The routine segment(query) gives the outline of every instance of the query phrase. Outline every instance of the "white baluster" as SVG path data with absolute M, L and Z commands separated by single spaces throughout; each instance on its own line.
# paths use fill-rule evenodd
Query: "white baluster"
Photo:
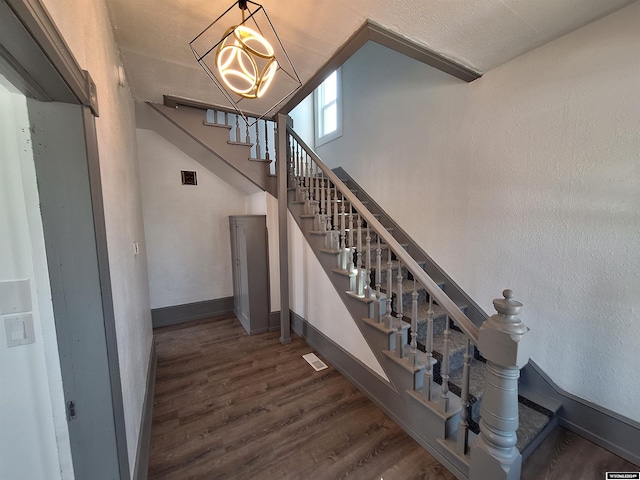
M 441 373 L 442 381 L 440 399 L 440 406 L 443 412 L 447 412 L 449 405 L 449 394 L 448 396 L 449 388 L 448 384 L 449 378 L 449 370 L 450 338 L 450 334 L 449 317 L 447 316 L 445 320 L 444 340 L 443 351 L 443 357 L 441 365 Z
M 427 314 L 427 327 L 425 345 L 426 356 L 425 363 L 426 370 L 425 370 L 423 386 L 423 396 L 430 402 L 433 391 L 434 380 L 433 375 L 433 368 L 436 362 L 436 361 L 433 357 L 433 322 L 434 316 L 432 295 L 429 295 L 429 306 Z
M 327 233 L 326 237 L 327 247 L 329 249 L 333 248 L 331 238 L 332 235 L 331 230 L 331 213 L 332 215 L 331 203 L 332 199 L 331 194 L 332 190 L 330 181 L 327 179 L 326 197 L 325 220 L 325 225 Z
M 239 143 L 241 142 L 240 132 L 240 128 L 239 119 L 240 115 L 236 114 L 235 117 L 236 120 L 235 125 L 235 141 Z
M 259 119 L 255 121 L 256 139 L 256 159 L 262 159 L 261 145 L 260 141 L 259 120 Z
M 404 344 L 402 332 L 403 320 L 403 289 L 402 264 L 400 260 L 398 260 L 398 273 L 396 278 L 397 282 L 397 306 L 396 316 L 397 320 L 396 347 L 396 352 L 399 358 L 404 358 Z
M 391 248 L 388 248 L 387 276 L 387 297 L 386 308 L 387 328 L 391 329 L 393 328 L 392 305 L 392 288 L 393 266 L 391 252 Z M 397 295 L 396 300 L 397 302 Z
M 311 201 L 312 197 L 311 168 L 309 157 L 305 152 L 305 163 L 306 187 L 305 191 L 306 197 L 306 214 L 312 214 L 312 206 Z
M 301 191 L 303 196 L 302 200 L 307 200 L 304 198 L 306 195 L 306 170 L 305 161 L 303 153 L 299 144 L 297 144 L 297 148 L 299 153 L 299 171 Z
M 319 179 L 320 185 L 320 196 L 319 211 L 320 215 L 319 219 L 320 223 L 320 231 L 326 231 L 326 225 L 325 216 L 326 212 L 325 199 L 326 194 L 325 183 L 325 179 Z M 327 245 L 326 242 L 326 235 L 325 238 L 325 249 Z
M 349 208 L 349 246 L 348 259 L 347 257 L 348 263 L 348 270 L 352 272 L 355 270 L 354 259 L 354 239 L 353 232 L 354 234 L 353 211 L 353 207 L 350 201 Z
M 381 324 L 383 320 L 382 316 L 381 305 L 381 278 L 382 274 L 381 263 L 382 265 L 381 259 L 382 253 L 379 235 L 377 239 L 376 258 L 376 321 Z
M 314 213 L 316 216 L 316 230 L 321 230 L 322 228 L 320 218 L 320 192 L 321 188 L 320 185 L 319 168 L 317 164 L 313 163 L 315 167 L 314 171 L 315 193 L 314 199 L 315 201 L 315 209 Z
M 457 442 L 459 452 L 464 455 L 468 452 L 469 446 L 469 383 L 470 379 L 471 347 L 471 343 L 468 338 L 466 348 L 464 355 L 463 374 L 461 393 L 461 408 L 460 421 L 458 427 Z
M 410 361 L 414 367 L 417 365 L 417 327 L 418 305 L 418 295 L 416 287 L 416 282 L 414 278 L 413 284 L 412 301 L 411 324 L 411 332 L 410 355 Z
M 361 297 L 364 295 L 364 288 L 362 274 L 362 220 L 358 212 L 357 221 L 357 262 L 357 276 L 356 280 L 357 286 L 357 295 Z
M 371 243 L 370 228 L 367 222 L 366 235 L 366 269 L 365 294 L 368 299 L 372 296 L 371 287 Z
M 340 249 L 339 228 L 338 197 L 338 190 L 337 185 L 334 188 L 333 218 L 332 249 Z
M 296 154 L 296 160 L 297 164 L 296 169 L 297 177 L 297 187 L 298 197 L 297 197 L 299 201 L 303 201 L 304 189 L 304 182 L 302 162 L 302 158 L 300 152 L 300 145 L 296 142 L 295 146 Z
M 347 267 L 347 261 L 346 230 L 345 226 L 346 218 L 346 212 L 344 195 L 341 195 L 340 218 L 340 268 L 346 271 Z
M 269 142 L 268 121 L 264 119 L 264 124 L 265 130 L 264 128 L 265 134 L 265 160 L 270 161 Z

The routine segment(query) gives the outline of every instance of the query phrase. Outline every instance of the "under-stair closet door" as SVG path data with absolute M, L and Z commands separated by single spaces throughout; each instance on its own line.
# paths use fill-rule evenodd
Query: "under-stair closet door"
M 245 222 L 240 221 L 237 225 L 238 259 L 238 265 L 239 287 L 238 296 L 240 321 L 245 325 L 249 325 L 250 319 L 249 284 L 248 286 L 249 278 L 247 252 L 247 230 Z
M 266 234 L 266 216 L 261 215 L 230 216 L 231 244 L 232 252 L 234 291 L 234 311 L 238 319 L 249 334 L 260 333 L 268 330 L 269 302 L 268 304 L 269 286 Z

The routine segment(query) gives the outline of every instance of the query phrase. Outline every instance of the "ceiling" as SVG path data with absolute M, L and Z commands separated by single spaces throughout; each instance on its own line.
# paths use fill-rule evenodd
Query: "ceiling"
M 317 0 L 261 0 L 263 5 L 303 83 L 313 76 L 367 19 L 480 73 L 484 73 L 507 61 L 629 4 L 635 0 Z M 161 102 L 164 94 L 187 98 L 211 104 L 228 105 L 221 94 L 197 63 L 188 43 L 231 5 L 234 0 L 107 0 L 117 43 L 125 65 L 126 75 L 134 97 L 139 100 Z

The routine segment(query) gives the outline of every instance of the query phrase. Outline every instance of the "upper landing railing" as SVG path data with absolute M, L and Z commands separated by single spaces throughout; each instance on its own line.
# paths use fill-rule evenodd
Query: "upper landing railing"
M 275 175 L 276 171 L 275 163 L 276 153 L 276 127 L 275 123 L 272 119 L 264 118 L 248 115 L 244 117 L 233 110 L 220 107 L 211 107 L 206 109 L 206 117 L 205 124 L 210 125 L 222 126 L 229 129 L 229 143 L 234 144 L 250 146 L 250 160 L 255 161 L 265 162 L 270 164 L 270 173 Z

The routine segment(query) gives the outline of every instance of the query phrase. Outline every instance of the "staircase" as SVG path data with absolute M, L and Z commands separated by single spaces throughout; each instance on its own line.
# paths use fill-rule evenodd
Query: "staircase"
M 554 425 L 555 408 L 546 408 L 517 395 L 517 369 L 496 369 L 496 355 L 492 352 L 491 406 L 482 406 L 486 393 L 486 361 L 481 352 L 482 336 L 478 324 L 487 318 L 437 267 L 426 255 L 418 255 L 418 262 L 409 252 L 417 249 L 380 208 L 343 171 L 331 172 L 292 130 L 288 130 L 289 172 L 288 204 L 294 218 L 397 391 L 409 413 L 401 422 L 416 431 L 415 419 L 432 416 L 436 420 L 434 430 L 417 435 L 430 451 L 449 459 L 455 470 L 465 477 L 473 478 L 471 446 L 481 430 L 481 412 L 484 419 L 484 429 L 498 438 L 489 448 L 499 445 L 506 450 L 513 447 L 527 456 Z M 500 314 L 491 318 L 501 324 L 498 328 L 517 336 L 526 334 L 526 327 L 504 320 L 515 316 L 521 305 L 511 299 L 513 293 L 505 291 L 505 299 L 494 302 Z M 494 469 L 480 465 L 480 478 L 519 478 L 519 458 L 506 466 L 506 476 L 493 476 Z M 516 385 L 511 411 L 495 411 L 497 404 L 509 403 L 503 392 Z M 516 435 L 508 431 L 509 425 L 518 428 Z M 511 375 L 511 383 L 497 379 Z M 475 322 L 465 314 L 471 309 Z M 518 364 L 503 361 L 502 367 Z M 447 295 L 450 290 L 457 303 Z
M 416 328 L 417 349 L 426 354 L 428 323 L 427 319 L 431 316 L 433 324 L 432 354 L 437 362 L 434 366 L 434 380 L 437 384 L 442 385 L 441 367 L 443 358 L 445 325 L 449 321 L 449 391 L 458 396 L 462 393 L 464 357 L 466 352 L 466 336 L 447 317 L 447 312 L 435 303 L 429 302 L 430 298 L 424 287 L 416 288 L 418 302 Z M 460 310 L 478 326 L 488 317 L 473 300 L 468 297 L 439 267 L 342 168 L 335 168 L 334 172 L 347 187 L 399 241 L 405 250 L 409 252 L 421 268 L 429 273 L 440 289 L 453 299 Z M 547 402 L 543 406 L 523 396 L 519 396 L 519 427 L 517 431 L 517 447 L 525 460 L 556 424 L 555 414 L 560 405 Z M 469 425 L 472 432 L 478 435 L 486 362 L 476 347 L 472 345 L 470 363 L 469 396 Z M 403 287 L 402 304 L 403 320 L 412 325 L 412 285 L 413 277 L 406 267 L 402 267 Z M 392 315 L 397 315 L 397 284 L 392 282 Z M 380 273 L 380 283 L 385 286 L 388 282 L 387 273 L 383 267 Z M 374 289 L 378 273 L 374 264 L 371 275 Z M 381 289 L 386 296 L 387 289 Z
M 529 359 L 520 342 L 529 330 L 515 317 L 522 306 L 514 300 L 510 291 L 504 291 L 504 299 L 493 301 L 499 313 L 489 318 L 402 230 L 343 170 L 329 170 L 291 129 L 283 125 L 287 130 L 287 145 L 277 148 L 280 155 L 286 152 L 288 177 L 287 199 L 290 212 L 389 379 L 386 391 L 377 401 L 408 433 L 441 461 L 459 478 L 498 479 L 519 479 L 521 459 L 532 452 L 554 425 L 558 405 L 548 404 L 542 406 L 518 395 L 517 382 L 519 371 Z M 274 122 L 261 120 L 251 125 L 232 113 L 186 107 L 173 108 L 152 104 L 154 130 L 184 148 L 201 149 L 221 160 L 261 189 L 276 193 L 273 163 L 275 136 Z M 225 136 L 224 146 L 220 143 L 221 130 Z

